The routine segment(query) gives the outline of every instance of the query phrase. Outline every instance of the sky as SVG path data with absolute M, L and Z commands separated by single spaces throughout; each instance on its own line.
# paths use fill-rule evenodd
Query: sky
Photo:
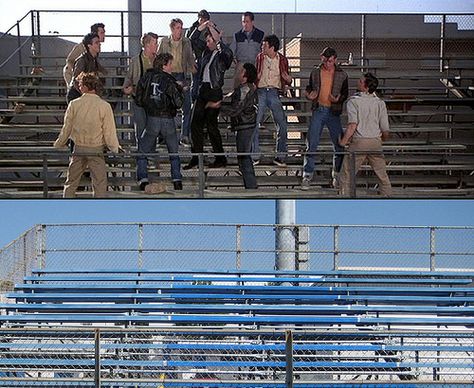
M 76 200 L 72 201 L 62 200 L 0 200 L 0 247 L 3 247 L 35 224 L 60 223 L 129 222 L 172 222 L 270 224 L 275 223 L 275 200 Z M 301 224 L 348 225 L 391 225 L 414 226 L 474 226 L 474 200 L 296 200 L 296 222 Z
M 211 12 L 240 12 L 247 10 L 258 12 L 347 12 L 371 13 L 415 12 L 455 13 L 474 12 L 474 0 L 379 0 L 355 0 L 333 1 L 311 0 L 277 0 L 256 2 L 252 0 L 227 1 L 219 0 L 181 0 L 177 2 L 170 2 L 151 0 L 142 0 L 142 11 L 196 11 L 205 8 Z M 5 0 L 0 0 L 0 9 L 9 11 L 0 13 L 0 31 L 4 32 L 30 10 L 126 10 L 128 1 L 124 0 L 103 0 L 99 2 L 95 0 L 83 0 L 79 2 L 72 2 L 60 0 L 19 0 L 15 1 Z M 63 19 L 64 24 L 79 24 L 77 18 L 71 21 Z M 61 30 L 61 26 L 57 26 L 57 30 Z

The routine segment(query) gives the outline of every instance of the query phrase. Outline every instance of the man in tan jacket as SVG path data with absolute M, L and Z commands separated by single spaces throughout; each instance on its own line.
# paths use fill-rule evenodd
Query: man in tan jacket
M 57 148 L 65 147 L 69 139 L 74 142 L 74 149 L 69 165 L 63 194 L 63 198 L 73 198 L 85 170 L 89 168 L 91 175 L 94 197 L 105 197 L 107 189 L 107 174 L 104 153 L 106 147 L 116 154 L 120 148 L 118 140 L 113 112 L 109 103 L 99 97 L 96 92 L 100 86 L 100 81 L 97 75 L 93 73 L 82 73 L 78 78 L 79 86 L 82 96 L 70 102 L 65 114 L 64 123 L 59 136 L 53 146 Z

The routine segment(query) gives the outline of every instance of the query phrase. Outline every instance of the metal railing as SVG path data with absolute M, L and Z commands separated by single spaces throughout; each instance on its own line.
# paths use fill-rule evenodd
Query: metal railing
M 203 387 L 315 387 L 319 384 L 364 383 L 379 386 L 407 382 L 420 384 L 435 383 L 473 383 L 472 359 L 474 352 L 472 345 L 472 330 L 383 330 L 359 332 L 355 330 L 334 327 L 320 330 L 227 328 L 219 327 L 210 329 L 195 327 L 153 328 L 63 328 L 42 328 L 0 329 L 3 357 L 0 357 L 0 382 L 49 386 L 53 385 L 70 386 L 76 384 L 98 388 L 102 386 Z
M 36 225 L 0 251 L 0 279 L 5 290 L 10 289 L 34 268 L 53 269 L 128 269 L 205 270 L 274 270 L 277 255 L 282 254 L 294 261 L 294 269 L 321 270 L 357 269 L 361 270 L 474 271 L 474 227 L 343 225 L 216 224 L 183 223 L 100 223 L 96 224 L 50 224 Z M 275 243 L 277 234 L 284 229 L 292 232 L 283 234 L 289 238 L 282 246 L 295 248 L 288 250 L 278 249 Z

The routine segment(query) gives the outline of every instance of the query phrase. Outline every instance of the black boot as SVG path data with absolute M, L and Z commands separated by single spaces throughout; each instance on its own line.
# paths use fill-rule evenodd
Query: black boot
M 198 166 L 198 157 L 194 156 L 193 156 L 188 164 L 183 167 L 183 170 L 188 170 L 193 168 L 197 166 Z
M 182 190 L 183 188 L 182 181 L 175 181 L 173 182 L 174 190 Z

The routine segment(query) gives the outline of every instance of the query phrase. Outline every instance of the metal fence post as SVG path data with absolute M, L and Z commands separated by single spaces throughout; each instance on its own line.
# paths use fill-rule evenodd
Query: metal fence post
M 199 193 L 199 198 L 204 198 L 204 188 L 205 184 L 204 167 L 204 156 L 202 153 L 198 155 L 198 167 Z
M 19 66 L 20 64 L 19 71 L 20 75 L 24 74 L 23 73 L 22 60 L 22 51 L 21 47 L 22 43 L 21 42 L 20 23 L 21 22 L 17 21 L 17 36 L 18 50 L 19 48 L 18 54 Z M 18 85 L 18 80 L 17 83 Z
M 356 186 L 356 169 L 355 156 L 356 156 L 354 152 L 349 153 L 350 177 L 350 197 L 352 198 L 356 198 L 356 191 L 357 193 Z
M 48 163 L 47 156 L 45 153 L 43 156 L 43 164 L 42 168 L 43 180 L 43 198 L 48 198 L 48 185 L 49 187 L 48 180 Z
M 333 230 L 333 268 L 334 270 L 338 270 L 339 266 L 339 227 L 340 226 L 336 225 Z
M 141 223 L 139 224 L 138 225 L 138 268 L 140 268 L 141 269 L 143 265 L 143 224 Z
M 362 13 L 361 18 L 361 40 L 360 51 L 361 58 L 360 60 L 361 70 L 362 74 L 365 70 L 365 55 L 366 35 L 366 15 Z
M 95 349 L 95 359 L 94 378 L 94 384 L 95 388 L 100 388 L 101 384 L 101 378 L 100 357 L 100 330 L 101 329 L 97 328 L 95 330 L 95 334 L 94 338 L 95 344 L 94 351 Z
M 41 234 L 40 239 L 40 260 L 39 265 L 40 269 L 44 269 L 46 264 L 46 226 L 47 225 L 43 224 L 41 225 L 40 234 Z
M 442 18 L 440 32 L 440 72 L 444 72 L 444 65 L 445 45 L 445 35 L 446 19 L 446 15 L 442 15 Z
M 436 262 L 435 257 L 436 252 L 435 251 L 435 236 L 436 228 L 434 227 L 430 227 L 430 271 L 435 271 Z
M 28 233 L 27 233 L 23 235 L 23 257 L 23 276 L 27 276 L 27 259 L 28 261 L 26 237 Z
M 285 330 L 285 364 L 286 368 L 285 381 L 285 386 L 288 388 L 293 388 L 293 336 L 291 330 Z
M 236 269 L 239 270 L 241 269 L 241 225 L 236 225 Z

